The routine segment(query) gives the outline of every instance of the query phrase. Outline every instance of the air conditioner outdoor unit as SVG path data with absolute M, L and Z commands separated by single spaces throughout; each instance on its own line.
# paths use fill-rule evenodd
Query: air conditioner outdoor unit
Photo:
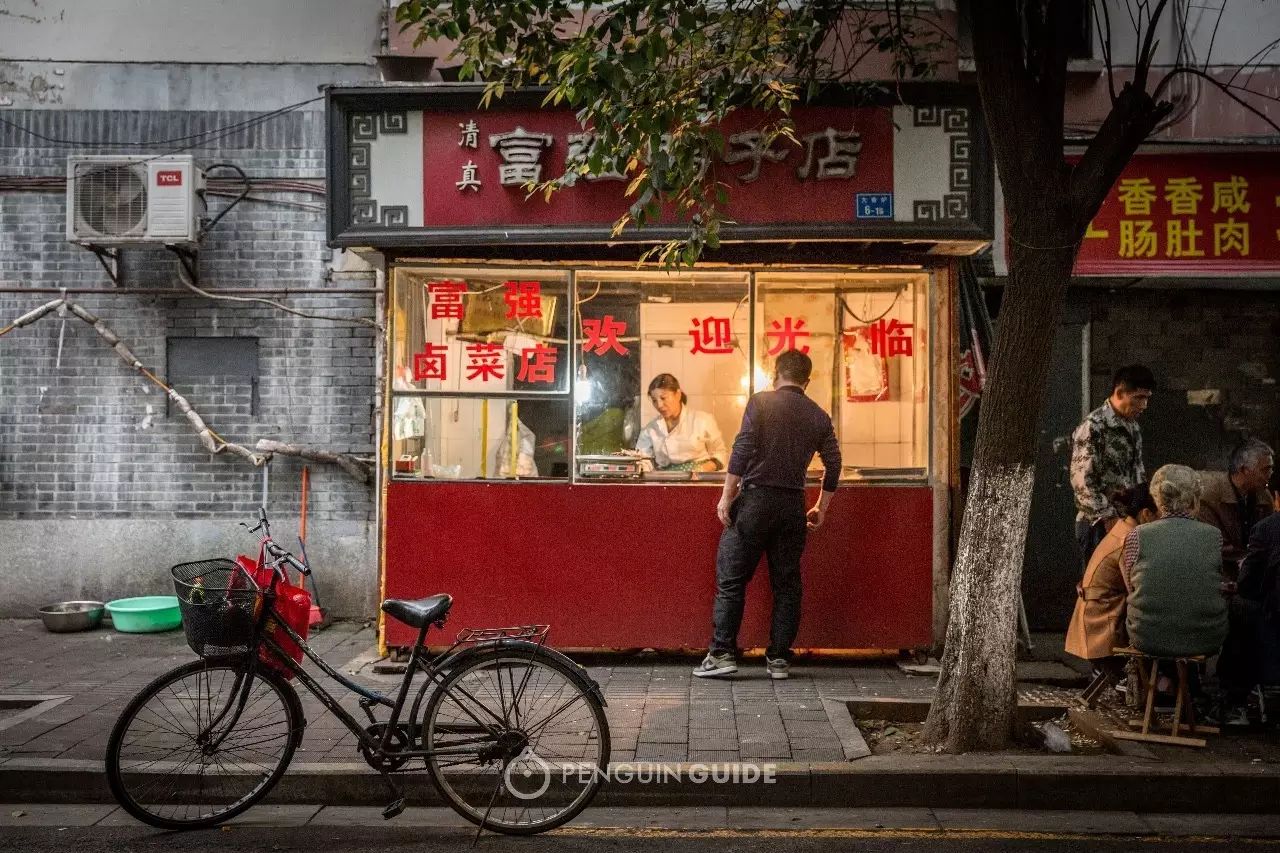
M 145 245 L 194 246 L 199 239 L 200 218 L 204 211 L 204 176 L 195 166 L 194 157 L 179 155 L 154 156 L 142 155 L 70 156 L 67 166 L 66 207 L 66 231 L 68 240 L 83 245 L 108 248 Z

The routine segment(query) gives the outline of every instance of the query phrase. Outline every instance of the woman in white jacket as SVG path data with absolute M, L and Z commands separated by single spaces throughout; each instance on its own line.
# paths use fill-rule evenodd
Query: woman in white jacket
M 693 409 L 687 405 L 688 399 L 675 376 L 665 372 L 653 378 L 648 389 L 648 395 L 659 415 L 644 427 L 637 441 L 636 451 L 654 457 L 655 467 L 659 470 L 715 471 L 724 470 L 727 464 L 728 450 L 714 417 L 708 413 Z

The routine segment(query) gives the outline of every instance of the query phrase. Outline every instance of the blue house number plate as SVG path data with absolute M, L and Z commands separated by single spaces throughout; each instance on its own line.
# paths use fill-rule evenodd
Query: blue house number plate
M 855 213 L 857 219 L 893 219 L 893 193 L 857 193 L 855 203 Z

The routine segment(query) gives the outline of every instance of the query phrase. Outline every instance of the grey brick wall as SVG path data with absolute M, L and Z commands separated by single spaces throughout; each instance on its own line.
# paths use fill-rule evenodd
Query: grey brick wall
M 183 416 L 167 413 L 164 394 L 125 366 L 88 325 L 69 315 L 65 327 L 53 317 L 0 338 L 0 521 L 99 521 L 112 519 L 225 520 L 227 526 L 250 516 L 260 499 L 261 473 L 235 457 L 205 453 Z M 124 287 L 172 289 L 158 295 L 100 294 L 71 296 L 110 324 L 144 364 L 164 376 L 167 336 L 239 335 L 259 338 L 260 409 L 252 416 L 247 402 L 208 380 L 180 390 L 224 438 L 249 445 L 264 437 L 367 455 L 373 455 L 374 330 L 300 319 L 266 306 L 214 302 L 192 295 L 177 282 L 178 259 L 163 250 L 124 250 Z M 324 244 L 323 198 L 305 194 L 269 195 L 293 206 L 246 200 L 229 213 L 200 246 L 199 271 L 203 287 L 308 289 L 309 294 L 284 298 L 292 307 L 350 317 L 374 315 L 373 296 L 331 294 L 324 277 L 331 254 Z M 64 196 L 48 192 L 0 192 L 0 284 L 6 288 L 113 287 L 93 255 L 64 241 Z M 190 148 L 200 165 L 231 161 L 256 178 L 323 178 L 324 114 L 296 111 Z M 110 143 L 187 137 L 256 117 L 252 114 L 82 111 L 5 111 L 6 118 L 48 137 L 102 141 L 100 149 L 73 149 L 80 153 L 134 153 Z M 356 586 L 373 588 L 372 489 L 334 468 L 313 464 L 310 517 L 314 522 L 364 526 L 370 550 Z M 70 149 L 34 139 L 0 125 L 0 175 L 64 175 Z M 297 514 L 301 465 L 279 458 L 271 467 L 270 510 L 283 518 Z M 56 296 L 19 292 L 0 294 L 0 326 Z M 213 213 L 229 201 L 211 197 Z
M 1280 300 L 1274 291 L 1170 290 L 1132 290 L 1116 292 L 1086 290 L 1092 339 L 1091 380 L 1094 404 L 1109 395 L 1111 374 L 1119 366 L 1135 362 L 1148 364 L 1161 384 L 1143 421 L 1149 467 L 1176 461 L 1200 468 L 1224 468 L 1231 448 L 1244 436 L 1255 436 L 1280 447 L 1280 395 L 1276 391 L 1280 373 Z M 1221 403 L 1205 406 L 1188 404 L 1188 392 L 1207 389 L 1221 391 Z

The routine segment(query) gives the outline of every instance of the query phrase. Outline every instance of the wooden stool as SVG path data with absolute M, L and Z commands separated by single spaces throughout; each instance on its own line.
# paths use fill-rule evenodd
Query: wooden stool
M 1202 738 L 1182 736 L 1179 731 L 1197 734 L 1217 734 L 1219 730 L 1215 727 L 1196 725 L 1194 706 L 1190 699 L 1188 678 L 1189 664 L 1198 665 L 1206 659 L 1204 655 L 1172 657 L 1157 657 L 1148 655 L 1132 647 L 1114 649 L 1113 654 L 1133 658 L 1138 671 L 1141 690 L 1145 697 L 1145 709 L 1142 721 L 1130 720 L 1129 725 L 1141 730 L 1136 732 L 1126 731 L 1111 732 L 1116 737 L 1122 739 L 1187 746 L 1204 747 L 1207 742 Z M 1170 735 L 1152 732 L 1159 663 L 1166 660 L 1174 663 L 1177 675 L 1177 682 L 1175 706 Z

